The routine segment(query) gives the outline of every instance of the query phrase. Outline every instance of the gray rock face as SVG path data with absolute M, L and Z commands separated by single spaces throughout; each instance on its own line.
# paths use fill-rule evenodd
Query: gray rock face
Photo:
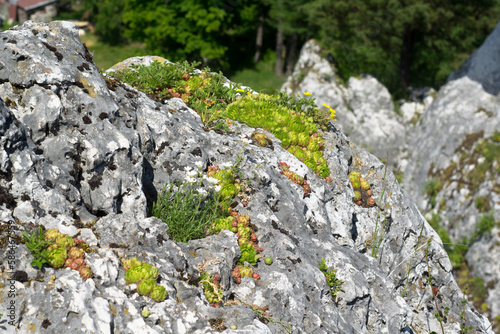
M 439 91 L 433 102 L 425 111 L 421 124 L 417 126 L 410 140 L 411 158 L 405 172 L 404 182 L 405 188 L 409 190 L 418 207 L 422 209 L 430 209 L 430 190 L 424 188 L 429 180 L 435 180 L 435 207 L 434 212 L 439 214 L 453 241 L 458 243 L 464 237 L 471 238 L 477 229 L 481 219 L 490 213 L 496 222 L 500 222 L 500 176 L 498 156 L 492 157 L 485 145 L 494 145 L 493 132 L 500 130 L 500 55 L 499 51 L 500 39 L 500 23 L 476 52 L 465 62 L 463 66 L 449 77 L 448 81 Z M 473 243 L 466 257 L 471 276 L 480 276 L 488 290 L 485 298 L 491 320 L 500 314 L 500 261 L 498 256 L 500 240 L 497 226 L 480 239 L 469 240 Z
M 367 75 L 358 78 L 350 77 L 346 85 L 342 85 L 336 75 L 334 68 L 322 55 L 321 46 L 311 39 L 303 47 L 293 73 L 282 86 L 282 90 L 291 96 L 298 94 L 302 96 L 304 92 L 311 92 L 311 98 L 315 98 L 318 106 L 325 104 L 331 107 L 337 111 L 338 127 L 355 143 L 361 145 L 380 158 L 385 159 L 388 153 L 394 167 L 407 164 L 405 160 L 407 135 L 410 125 L 405 123 L 395 112 L 391 96 L 388 90 L 374 77 Z
M 15 258 L 13 263 L 1 262 L 0 312 L 8 317 L 0 319 L 0 327 L 10 333 L 209 333 L 409 333 L 441 331 L 435 313 L 450 308 L 442 324 L 446 333 L 460 332 L 460 317 L 464 316 L 474 333 L 492 333 L 489 322 L 468 303 L 462 306 L 462 294 L 451 273 L 451 265 L 440 240 L 394 177 L 377 158 L 350 142 L 335 125 L 325 135 L 325 157 L 331 171 L 331 181 L 327 182 L 286 151 L 272 134 L 267 134 L 273 143 L 273 149 L 244 143 L 241 137 L 256 130 L 237 122 L 228 136 L 204 131 L 200 117 L 179 99 L 171 99 L 162 104 L 153 101 L 134 89 L 101 75 L 92 61 L 92 56 L 79 41 L 76 28 L 66 22 L 43 24 L 27 23 L 0 34 L 0 197 L 1 259 Z M 255 267 L 261 278 L 257 281 L 246 277 L 237 285 L 230 272 L 241 255 L 236 236 L 228 231 L 183 244 L 170 240 L 166 223 L 147 215 L 164 184 L 185 178 L 185 167 L 233 165 L 238 158 L 243 160 L 241 172 L 252 190 L 246 207 L 237 199 L 235 210 L 250 217 L 265 256 L 273 257 L 274 263 L 268 267 L 260 259 Z M 84 282 L 75 270 L 45 267 L 42 271 L 30 266 L 32 255 L 20 240 L 21 231 L 32 232 L 42 225 L 82 239 L 92 248 L 86 259 L 95 275 Z M 126 285 L 120 259 L 134 257 L 158 267 L 159 283 L 168 291 L 168 298 L 159 304 L 137 293 L 135 284 Z M 211 308 L 198 283 L 201 269 L 211 274 L 220 274 L 226 301 L 235 299 L 244 304 Z M 353 191 L 347 176 L 349 170 L 358 170 L 370 182 L 377 205 L 370 209 L 352 204 Z M 293 171 L 306 178 L 311 186 L 311 194 L 304 198 L 302 189 L 280 174 L 278 162 L 286 162 Z M 322 257 L 343 282 L 335 300 L 317 263 Z M 269 306 L 270 317 L 259 317 L 248 305 Z M 358 81 L 352 81 L 352 99 L 362 107 L 365 102 L 355 94 Z M 429 274 L 434 278 L 435 298 L 428 282 Z M 379 98 L 380 105 L 389 108 L 389 99 Z M 152 314 L 145 319 L 140 312 L 147 308 Z M 373 248 L 379 245 L 376 257 L 369 256 Z M 376 83 L 366 79 L 365 85 L 376 87 Z M 14 304 L 14 315 L 8 308 Z

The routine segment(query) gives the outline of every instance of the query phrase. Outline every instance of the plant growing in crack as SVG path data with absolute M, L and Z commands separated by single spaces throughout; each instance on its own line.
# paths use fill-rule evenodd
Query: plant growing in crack
M 328 285 L 329 286 L 332 298 L 336 303 L 337 301 L 337 295 L 336 295 L 340 290 L 340 286 L 343 282 L 343 281 L 337 278 L 337 274 L 335 269 L 328 270 L 324 257 L 318 262 L 320 271 L 324 274 Z
M 31 235 L 24 231 L 22 233 L 25 243 L 29 250 L 32 254 L 34 258 L 30 264 L 41 269 L 44 263 L 49 263 L 48 254 L 49 256 L 50 251 L 46 248 L 55 242 L 45 237 L 44 231 L 40 225 L 38 233 L 33 232 Z

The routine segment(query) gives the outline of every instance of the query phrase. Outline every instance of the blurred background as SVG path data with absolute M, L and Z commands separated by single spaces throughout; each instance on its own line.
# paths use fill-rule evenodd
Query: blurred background
M 492 0 L 467 1 L 389 0 L 353 0 L 343 1 L 321 0 L 185 0 L 181 1 L 151 0 L 0 0 L 0 14 L 4 30 L 28 19 L 43 22 L 54 20 L 74 20 L 81 29 L 81 38 L 94 54 L 97 65 L 103 70 L 128 57 L 142 55 L 158 55 L 173 61 L 185 60 L 201 62 L 201 67 L 209 66 L 213 71 L 221 71 L 232 80 L 250 86 L 256 90 L 270 93 L 279 88 L 292 71 L 302 45 L 311 38 L 316 39 L 328 53 L 324 55 L 336 67 L 339 78 L 344 80 L 365 73 L 373 75 L 387 87 L 394 99 L 406 98 L 410 87 L 430 87 L 437 88 L 445 82 L 448 75 L 459 66 L 484 40 L 494 27 L 500 17 L 500 1 Z

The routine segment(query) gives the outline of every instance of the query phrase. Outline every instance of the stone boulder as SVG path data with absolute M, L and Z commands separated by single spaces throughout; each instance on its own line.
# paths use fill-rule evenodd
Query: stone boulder
M 282 147 L 281 142 L 270 133 L 266 133 L 273 145 L 265 148 L 242 140 L 257 130 L 236 122 L 228 135 L 206 130 L 198 114 L 176 97 L 159 104 L 132 87 L 99 73 L 91 54 L 79 40 L 76 27 L 66 22 L 39 24 L 28 22 L 0 34 L 0 251 L 2 258 L 0 277 L 0 328 L 8 333 L 350 333 L 408 333 L 435 332 L 459 333 L 463 318 L 478 333 L 492 333 L 489 321 L 467 302 L 462 304 L 463 295 L 453 278 L 451 265 L 439 237 L 425 220 L 410 197 L 397 183 L 394 175 L 377 158 L 353 143 L 334 125 L 323 135 L 325 143 L 324 156 L 330 169 L 330 180 L 319 177 Z M 260 259 L 254 267 L 261 279 L 243 278 L 239 285 L 230 274 L 241 254 L 236 235 L 228 230 L 183 244 L 170 239 L 168 225 L 148 214 L 165 184 L 184 179 L 187 170 L 198 169 L 204 173 L 209 166 L 235 165 L 239 160 L 242 178 L 249 186 L 247 204 L 235 198 L 233 209 L 249 217 L 265 256 L 271 256 L 275 261 L 269 266 Z M 56 228 L 88 245 L 86 260 L 95 276 L 85 280 L 71 268 L 55 269 L 45 265 L 41 271 L 30 265 L 33 257 L 20 232 L 34 233 L 41 227 Z M 136 284 L 126 284 L 121 259 L 135 257 L 158 268 L 157 283 L 167 290 L 169 296 L 159 303 L 138 294 Z M 353 203 L 353 190 L 348 178 L 348 171 L 359 171 L 370 182 L 376 206 L 363 208 Z M 201 271 L 221 275 L 224 305 L 210 306 L 199 280 Z M 305 178 L 312 188 L 305 198 L 302 189 L 280 173 L 279 162 L 286 162 L 294 172 Z M 341 282 L 335 299 L 318 264 L 321 258 Z M 379 98 L 380 103 L 389 109 L 389 99 Z M 353 93 L 353 100 L 363 107 L 365 103 Z M 441 324 L 434 315 L 440 312 L 444 318 Z M 379 87 L 367 79 L 366 86 Z

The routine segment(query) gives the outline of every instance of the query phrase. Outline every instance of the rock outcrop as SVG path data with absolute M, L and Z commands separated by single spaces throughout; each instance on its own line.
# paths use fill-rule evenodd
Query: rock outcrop
M 498 222 L 500 221 L 500 119 L 500 23 L 476 52 L 473 53 L 460 69 L 450 75 L 446 84 L 440 89 L 433 102 L 424 113 L 421 124 L 417 126 L 410 140 L 411 158 L 405 172 L 404 183 L 420 209 L 430 209 L 441 218 L 441 223 L 447 229 L 452 241 L 460 243 L 466 237 L 469 243 L 473 243 L 466 257 L 471 276 L 479 276 L 484 282 L 487 292 L 483 300 L 488 306 L 488 311 L 492 319 L 500 315 L 500 260 L 498 256 L 500 241 Z M 490 230 L 482 236 L 476 233 L 487 225 L 489 219 Z
M 478 278 L 474 294 L 475 305 L 487 311 L 490 319 L 497 319 L 495 329 L 500 325 L 500 264 L 498 258 L 500 207 L 500 161 L 499 136 L 494 133 L 500 129 L 499 115 L 500 67 L 499 45 L 500 31 L 498 26 L 480 48 L 467 61 L 460 69 L 450 75 L 447 82 L 438 93 L 431 89 L 416 89 L 411 92 L 409 101 L 403 101 L 399 107 L 400 117 L 395 114 L 393 108 L 388 106 L 390 96 L 385 88 L 373 78 L 349 79 L 347 86 L 340 84 L 332 66 L 317 43 L 310 41 L 305 44 L 294 73 L 282 87 L 289 95 L 309 91 L 316 99 L 337 109 L 340 126 L 352 141 L 368 148 L 380 158 L 386 158 L 383 149 L 387 148 L 392 166 L 404 174 L 403 187 L 409 190 L 419 209 L 445 229 L 454 245 L 447 246 L 452 253 L 463 244 L 472 245 L 465 257 L 468 265 L 462 268 L 460 277 Z M 358 128 L 363 120 L 369 120 L 359 133 L 350 132 L 350 128 Z M 361 96 L 366 103 L 359 104 L 351 99 L 355 96 Z M 370 142 L 377 142 L 378 149 L 372 149 Z M 379 121 L 373 121 L 373 115 L 377 115 L 379 109 Z M 356 90 L 356 83 L 364 88 Z
M 293 73 L 282 86 L 282 90 L 288 94 L 294 96 L 298 94 L 302 96 L 304 92 L 311 92 L 311 98 L 315 98 L 318 106 L 325 104 L 337 110 L 338 126 L 353 142 L 364 147 L 381 159 L 385 159 L 388 154 L 392 166 L 404 168 L 405 164 L 407 134 L 411 126 L 395 113 L 392 98 L 388 90 L 374 77 L 367 75 L 360 77 L 351 77 L 346 84 L 341 84 L 335 72 L 335 68 L 322 54 L 321 46 L 313 40 L 309 40 L 303 47 Z
M 257 130 L 235 122 L 229 134 L 206 131 L 198 114 L 176 97 L 159 104 L 132 87 L 101 75 L 73 25 L 65 22 L 38 24 L 28 22 L 0 34 L 0 217 L 1 243 L 0 328 L 13 333 L 216 333 L 414 333 L 440 331 L 459 333 L 464 318 L 472 333 L 492 333 L 489 322 L 468 303 L 462 304 L 463 295 L 452 276 L 450 263 L 439 237 L 428 224 L 390 171 L 377 158 L 350 142 L 334 124 L 323 136 L 325 143 L 324 156 L 330 169 L 331 181 L 326 181 L 285 150 L 272 134 L 266 132 L 273 148 L 247 144 L 241 137 L 249 136 Z M 209 166 L 235 164 L 238 158 L 241 162 L 241 176 L 250 185 L 248 203 L 235 199 L 234 210 L 249 216 L 264 254 L 275 259 L 269 267 L 260 259 L 255 267 L 261 279 L 246 277 L 238 285 L 232 278 L 231 271 L 241 255 L 236 234 L 226 231 L 180 244 L 169 237 L 167 224 L 149 215 L 152 204 L 165 184 L 185 178 L 185 168 L 199 168 L 203 173 Z M 56 228 L 88 244 L 87 261 L 95 276 L 84 281 L 75 270 L 46 267 L 39 271 L 30 265 L 33 256 L 21 239 L 21 232 L 37 232 L 39 227 Z M 137 293 L 136 286 L 126 284 L 121 259 L 133 257 L 156 266 L 159 274 L 157 283 L 167 290 L 168 298 L 158 303 Z M 220 307 L 211 307 L 198 283 L 200 270 L 221 276 L 224 302 L 235 301 Z M 370 182 L 376 204 L 373 208 L 353 204 L 353 190 L 347 176 L 352 169 L 359 172 Z M 305 198 L 301 188 L 280 174 L 279 162 L 286 162 L 294 172 L 307 179 L 312 191 Z M 318 263 L 323 257 L 330 272 L 334 268 L 342 284 L 334 299 Z M 383 98 L 379 105 L 389 108 L 389 100 Z M 444 318 L 441 324 L 434 315 L 439 312 Z M 352 81 L 353 95 L 359 82 Z M 258 311 L 267 306 L 269 315 Z M 368 79 L 363 85 L 378 85 Z

